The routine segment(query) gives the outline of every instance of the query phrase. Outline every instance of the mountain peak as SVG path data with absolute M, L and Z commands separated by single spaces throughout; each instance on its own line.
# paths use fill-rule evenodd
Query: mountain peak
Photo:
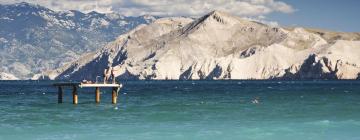
M 215 10 L 213 11 L 208 14 L 204 16 L 204 20 L 209 19 L 217 21 L 217 22 L 225 24 L 235 19 L 235 17 L 233 17 L 226 13 L 221 11 Z
M 246 25 L 251 22 L 246 20 L 242 20 L 239 18 L 226 13 L 221 11 L 216 10 L 207 14 L 196 20 L 183 29 L 183 32 L 190 32 L 199 29 L 200 27 L 213 29 L 218 28 L 229 27 L 229 28 L 236 24 L 241 24 Z
M 244 26 L 255 24 L 252 21 L 235 16 L 223 11 L 215 10 L 211 12 L 200 18 L 200 21 L 203 22 L 208 22 L 219 23 L 224 25 L 231 26 L 237 24 L 246 25 Z M 217 22 L 212 22 L 215 21 Z
M 115 41 L 107 45 L 98 51 L 73 62 L 46 75 L 50 75 L 56 79 L 68 79 L 77 80 L 86 79 L 95 80 L 94 75 L 98 75 L 102 73 L 102 68 L 106 68 L 110 63 L 116 71 L 115 76 L 119 79 L 145 79 L 167 80 L 174 79 L 178 80 L 185 79 L 306 79 L 310 78 L 353 79 L 359 77 L 360 68 L 356 67 L 360 63 L 359 58 L 352 57 L 349 60 L 346 56 L 356 56 L 360 53 L 360 49 L 354 49 L 360 46 L 360 42 L 354 42 L 350 41 L 345 44 L 328 44 L 319 36 L 302 30 L 298 31 L 286 30 L 268 26 L 219 11 L 213 11 L 196 20 L 188 19 L 189 20 L 170 18 L 160 19 L 149 26 L 141 26 L 121 36 Z M 310 56 L 315 53 L 319 56 L 315 62 Z M 350 51 L 344 51 L 343 46 L 347 46 Z M 309 59 L 313 65 L 308 65 Z
M 212 15 L 223 16 L 229 16 L 229 14 L 223 11 L 217 10 L 213 10 L 215 11 L 210 11 L 212 12 L 208 13 L 208 15 Z
M 31 78 L 31 75 L 45 70 L 43 69 L 52 69 L 63 65 L 78 58 L 83 53 L 87 53 L 95 50 L 107 43 L 113 40 L 118 36 L 141 24 L 148 24 L 151 20 L 141 17 L 125 17 L 115 13 L 111 16 L 96 12 L 84 13 L 76 10 L 62 11 L 54 11 L 30 1 L 26 2 L 0 5 L 0 61 L 0 73 L 3 72 L 14 74 L 21 79 L 26 79 Z M 24 47 L 31 48 L 31 51 L 24 51 Z M 10 45 L 12 49 L 5 49 Z M 51 49 L 49 53 L 43 51 Z M 13 60 L 18 60 L 15 64 Z M 39 62 L 40 63 L 33 63 L 31 62 Z
M 101 15 L 105 15 L 105 14 L 97 12 L 98 11 L 92 11 L 86 14 L 91 15 L 98 16 Z
M 26 2 L 19 2 L 21 3 L 9 4 L 4 5 L 4 10 L 10 11 L 13 10 L 15 12 L 28 12 L 30 11 L 34 12 L 43 10 L 46 11 L 51 11 L 51 10 L 47 8 L 40 5 Z
M 34 5 L 26 2 L 21 2 L 14 5 L 21 6 L 32 6 Z
M 19 3 L 14 4 L 14 6 L 19 7 L 34 7 L 38 8 L 42 6 L 39 5 L 26 2 L 21 2 Z

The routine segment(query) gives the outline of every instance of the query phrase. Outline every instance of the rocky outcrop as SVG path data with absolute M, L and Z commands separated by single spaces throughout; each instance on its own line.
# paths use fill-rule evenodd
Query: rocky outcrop
M 0 72 L 0 80 L 19 80 L 17 77 L 11 74 L 6 73 L 2 72 Z
M 288 69 L 285 70 L 286 74 L 282 77 L 285 79 L 357 79 L 360 71 L 359 62 L 359 57 L 355 54 L 360 53 L 360 46 L 359 41 L 341 41 L 341 40 L 326 48 L 322 48 L 322 52 L 315 54 L 310 54 L 308 58 L 304 60 L 301 64 L 297 64 L 293 65 Z
M 336 79 L 338 78 L 336 74 L 338 72 L 338 68 L 342 63 L 340 60 L 336 62 L 335 63 L 333 67 L 332 63 L 334 62 L 330 62 L 328 58 L 325 57 L 321 58 L 314 54 L 311 54 L 301 65 L 301 66 L 294 65 L 290 67 L 291 68 L 285 70 L 285 75 L 281 78 L 288 79 Z
M 111 65 L 116 70 L 115 75 L 120 79 L 180 79 L 184 80 L 191 79 L 309 79 L 356 79 L 360 70 L 360 41 L 334 40 L 330 42 L 318 34 L 303 28 L 287 29 L 279 27 L 274 27 L 232 16 L 222 12 L 214 11 L 196 20 L 185 18 L 166 18 L 160 19 L 147 26 L 140 26 L 133 30 L 120 36 L 114 42 L 110 43 L 97 52 L 78 60 L 67 66 L 50 72 L 55 79 L 90 79 L 94 80 L 97 75 L 102 75 L 103 69 Z

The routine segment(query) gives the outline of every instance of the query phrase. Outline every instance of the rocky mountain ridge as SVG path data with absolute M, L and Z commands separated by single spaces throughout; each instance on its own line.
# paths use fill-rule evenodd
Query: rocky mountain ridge
M 116 13 L 109 13 L 105 14 L 96 12 L 84 13 L 75 10 L 65 11 L 56 11 L 37 5 L 24 2 L 20 3 L 7 5 L 0 5 L 0 72 L 3 72 L 15 75 L 21 79 L 30 79 L 34 74 L 60 67 L 79 58 L 81 55 L 95 51 L 110 42 L 114 40 L 120 35 L 128 31 L 141 24 L 148 24 L 154 21 L 158 17 L 149 16 L 129 17 Z
M 104 69 L 110 66 L 114 68 L 116 77 L 120 79 L 172 79 L 176 80 L 201 79 L 321 79 L 355 79 L 359 77 L 360 69 L 360 35 L 356 33 L 339 33 L 314 29 L 273 27 L 265 24 L 247 20 L 218 11 L 214 11 L 196 20 L 188 18 L 162 18 L 149 25 L 140 26 L 120 36 L 97 52 L 87 55 L 72 63 L 56 70 L 47 72 L 46 77 L 50 79 L 68 79 L 79 80 L 86 79 L 94 80 L 96 76 L 101 76 Z

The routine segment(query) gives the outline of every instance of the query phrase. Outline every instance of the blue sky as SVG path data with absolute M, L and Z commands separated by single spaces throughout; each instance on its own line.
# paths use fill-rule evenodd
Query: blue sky
M 248 17 L 269 23 L 276 23 L 285 26 L 299 26 L 326 29 L 337 31 L 356 32 L 360 32 L 360 4 L 360 0 L 0 0 L 0 4 L 11 4 L 25 1 L 26 2 L 38 4 L 54 10 L 78 10 L 84 12 L 96 11 L 104 13 L 111 12 L 118 12 L 125 15 L 137 16 L 147 14 L 161 16 L 190 16 L 195 17 L 203 15 L 213 10 L 221 10 L 237 16 Z
M 337 31 L 360 32 L 360 0 L 284 0 L 283 2 L 293 6 L 295 10 L 294 12 L 289 14 L 279 13 L 272 13 L 267 16 L 268 20 L 273 20 L 278 22 L 282 25 L 293 26 L 299 26 L 319 28 L 325 29 L 329 29 Z

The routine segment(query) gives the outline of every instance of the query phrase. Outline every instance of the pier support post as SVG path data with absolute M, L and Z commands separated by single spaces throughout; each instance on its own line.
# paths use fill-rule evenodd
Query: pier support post
M 63 101 L 63 91 L 61 86 L 58 86 L 58 103 L 62 103 Z
M 114 88 L 116 87 L 112 88 L 112 104 L 116 104 L 117 102 L 117 95 L 118 93 L 117 92 L 118 88 Z
M 95 89 L 95 101 L 96 103 L 100 103 L 100 89 L 101 88 L 97 87 Z
M 73 104 L 78 104 L 78 97 L 77 90 L 76 86 L 73 86 L 73 94 L 72 92 L 73 96 Z

